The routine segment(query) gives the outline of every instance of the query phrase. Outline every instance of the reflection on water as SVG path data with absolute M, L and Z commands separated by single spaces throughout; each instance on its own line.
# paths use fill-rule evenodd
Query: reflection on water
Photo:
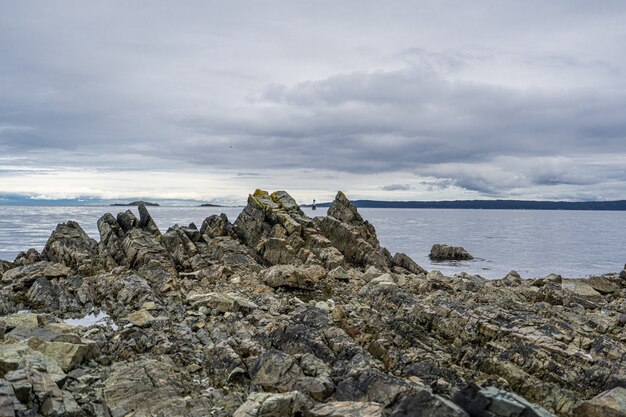
M 485 210 L 401 209 L 360 209 L 361 215 L 375 225 L 380 242 L 393 253 L 398 251 L 407 253 L 426 269 L 438 269 L 448 275 L 464 271 L 490 278 L 500 278 L 513 268 L 524 277 L 539 277 L 554 272 L 570 277 L 579 277 L 622 270 L 626 259 L 626 212 Z M 78 221 L 89 235 L 98 240 L 96 221 L 106 211 L 116 212 L 127 208 L 115 207 L 32 207 L 0 206 L 0 258 L 11 260 L 21 251 L 33 247 L 41 250 L 56 224 L 70 220 Z M 173 224 L 186 225 L 193 222 L 199 227 L 207 216 L 224 212 L 233 222 L 242 208 L 186 207 L 152 207 L 150 211 L 159 227 L 164 231 Z M 464 247 L 477 259 L 465 262 L 432 263 L 428 257 L 431 247 L 435 242 Z M 325 215 L 325 209 L 303 208 L 309 216 Z M 132 206 L 131 210 L 137 214 L 136 208 Z

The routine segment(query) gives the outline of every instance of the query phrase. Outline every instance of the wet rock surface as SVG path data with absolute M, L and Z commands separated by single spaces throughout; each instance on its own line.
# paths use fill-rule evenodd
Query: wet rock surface
M 130 211 L 116 215 L 106 214 L 98 221 L 99 243 L 89 238 L 78 224 L 70 221 L 57 227 L 41 255 L 34 249 L 21 253 L 14 262 L 1 262 L 0 317 L 0 416 L 231 416 L 244 417 L 273 416 L 332 417 L 469 416 L 473 417 L 626 416 L 626 300 L 626 280 L 618 274 L 574 280 L 555 275 L 533 280 L 523 279 L 514 270 L 501 280 L 490 281 L 463 273 L 449 278 L 437 271 L 427 272 L 405 254 L 391 254 L 379 244 L 375 230 L 340 191 L 326 217 L 308 218 L 286 192 L 255 191 L 234 224 L 225 215 L 208 217 L 200 227 L 175 225 L 163 233 L 157 227 L 145 206 L 139 206 L 139 219 Z M 87 316 L 101 319 L 81 325 L 69 320 Z

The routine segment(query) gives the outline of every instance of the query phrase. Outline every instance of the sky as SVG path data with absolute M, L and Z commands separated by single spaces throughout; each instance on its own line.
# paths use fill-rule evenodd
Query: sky
M 0 202 L 28 201 L 121 201 L 140 198 L 158 201 L 240 204 L 253 189 L 286 190 L 302 202 L 329 201 L 340 188 L 351 198 L 390 200 L 436 200 L 488 198 L 551 200 L 626 200 L 626 4 L 622 0 L 593 2 L 576 0 L 478 1 L 209 1 L 111 0 L 103 2 L 41 1 L 2 1 L 0 17 Z

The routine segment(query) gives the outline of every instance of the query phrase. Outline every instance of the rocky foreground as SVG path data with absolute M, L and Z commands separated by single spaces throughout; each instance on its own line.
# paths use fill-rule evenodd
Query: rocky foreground
M 393 255 L 380 246 L 373 226 L 361 218 L 356 208 L 340 191 L 326 217 L 308 218 L 286 192 L 267 193 L 257 190 L 233 225 L 224 215 L 207 217 L 200 228 L 175 226 L 161 234 L 144 205 L 139 207 L 139 220 L 129 210 L 115 217 L 107 213 L 98 222 L 100 242 L 93 241 L 75 221 L 58 225 L 41 254 L 32 249 L 1 265 L 0 314 L 0 416 L 234 416 L 238 417 L 475 416 L 495 417 L 540 416 L 626 416 L 626 297 L 626 274 L 568 281 L 555 274 L 538 280 L 523 280 L 514 272 L 496 282 L 465 274 L 447 277 L 436 271 L 427 272 L 403 253 Z M 74 327 L 68 319 L 106 311 L 110 320 L 96 325 Z

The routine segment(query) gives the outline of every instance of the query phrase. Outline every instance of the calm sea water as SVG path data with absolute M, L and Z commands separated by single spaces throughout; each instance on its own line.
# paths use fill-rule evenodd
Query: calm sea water
M 484 210 L 396 209 L 359 209 L 363 217 L 375 225 L 380 242 L 393 253 L 399 251 L 407 253 L 428 270 L 438 269 L 448 275 L 463 271 L 489 278 L 500 278 L 514 268 L 524 277 L 539 277 L 555 272 L 567 277 L 580 277 L 622 270 L 626 258 L 626 212 Z M 115 207 L 58 207 L 0 206 L 0 259 L 13 260 L 20 251 L 32 247 L 41 250 L 56 225 L 71 219 L 79 222 L 89 235 L 98 239 L 96 221 L 106 211 L 114 214 L 127 208 Z M 225 212 L 233 222 L 242 208 L 154 207 L 150 211 L 162 232 L 175 223 L 186 225 L 194 221 L 199 227 L 206 216 Z M 441 243 L 464 246 L 476 259 L 472 261 L 453 263 L 433 263 L 427 257 L 433 243 Z M 324 211 L 319 209 L 315 212 L 305 209 L 308 215 L 325 215 Z

